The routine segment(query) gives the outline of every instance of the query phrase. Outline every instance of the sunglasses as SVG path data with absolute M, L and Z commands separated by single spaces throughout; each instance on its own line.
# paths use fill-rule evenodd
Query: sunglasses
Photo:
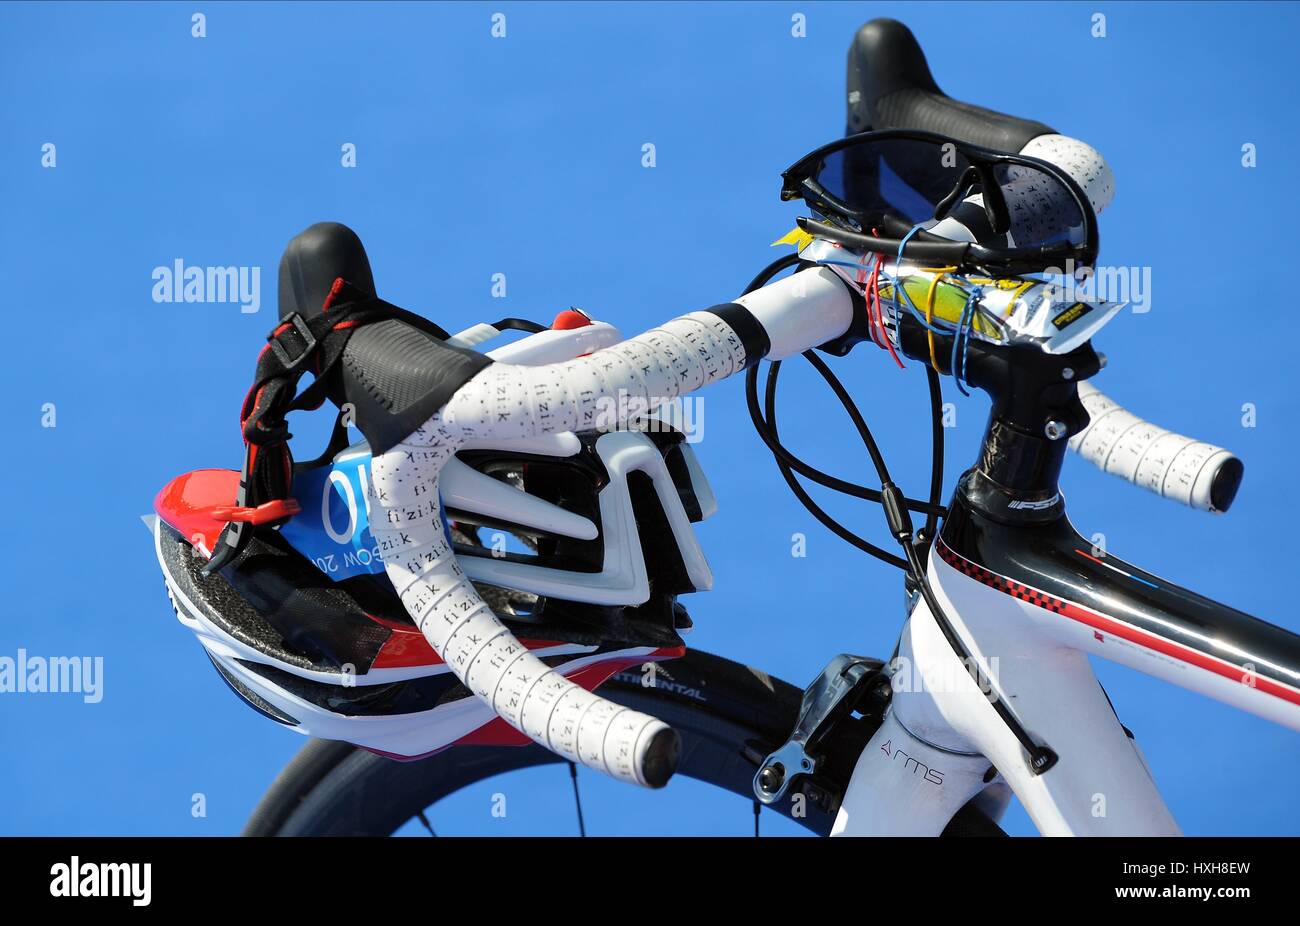
M 851 135 L 810 152 L 783 173 L 782 200 L 802 199 L 824 222 L 801 219 L 799 223 L 806 231 L 876 252 L 894 252 L 907 240 L 906 256 L 916 260 L 945 262 L 989 272 L 1035 273 L 1067 266 L 1093 266 L 1099 249 L 1096 215 L 1081 188 L 1067 173 L 1045 160 L 987 150 L 932 133 L 890 130 Z

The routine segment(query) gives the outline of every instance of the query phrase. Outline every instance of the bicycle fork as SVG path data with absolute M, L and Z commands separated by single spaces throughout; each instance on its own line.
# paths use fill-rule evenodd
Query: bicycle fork
M 925 742 L 911 734 L 900 721 L 897 711 L 891 709 L 859 758 L 830 835 L 890 835 L 939 836 L 960 808 L 993 784 L 997 773 L 982 755 L 952 751 Z M 1001 806 L 989 807 L 991 817 L 999 816 L 1009 795 L 1004 786 L 990 790 L 990 799 Z

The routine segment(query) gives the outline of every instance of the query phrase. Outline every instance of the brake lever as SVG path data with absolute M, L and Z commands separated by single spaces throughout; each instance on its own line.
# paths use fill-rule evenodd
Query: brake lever
M 770 805 L 783 797 L 795 779 L 816 773 L 821 763 L 820 746 L 835 723 L 848 713 L 877 677 L 882 664 L 879 660 L 848 654 L 840 654 L 834 658 L 804 692 L 797 722 L 789 739 L 780 747 L 765 758 L 754 778 L 753 791 L 761 803 Z

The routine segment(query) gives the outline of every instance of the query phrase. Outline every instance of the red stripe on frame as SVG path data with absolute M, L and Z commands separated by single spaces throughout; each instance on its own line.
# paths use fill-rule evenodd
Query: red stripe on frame
M 1300 691 L 1250 672 L 1242 667 L 1124 623 L 1075 603 L 1064 600 L 987 570 L 962 557 L 941 541 L 936 541 L 936 547 L 941 559 L 960 572 L 994 589 L 1075 621 L 1229 679 L 1264 692 L 1294 704 L 1300 705 Z M 1246 678 L 1250 678 L 1254 684 L 1247 683 Z

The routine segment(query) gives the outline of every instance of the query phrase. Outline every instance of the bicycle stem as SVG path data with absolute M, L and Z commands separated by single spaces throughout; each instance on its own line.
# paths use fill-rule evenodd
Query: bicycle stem
M 958 495 L 975 508 L 999 520 L 1020 523 L 1050 521 L 1064 513 L 1058 481 L 1070 437 L 1084 429 L 1090 419 L 1078 396 L 1078 383 L 1100 372 L 1101 360 L 1089 342 L 1065 354 L 1049 354 L 1029 345 L 993 345 L 971 340 L 967 347 L 966 380 L 990 396 L 991 407 L 978 462 L 959 479 Z M 926 332 L 916 321 L 904 316 L 899 339 L 906 356 L 929 363 L 931 355 Z M 949 373 L 951 335 L 934 337 L 944 347 L 934 352 L 940 372 Z

